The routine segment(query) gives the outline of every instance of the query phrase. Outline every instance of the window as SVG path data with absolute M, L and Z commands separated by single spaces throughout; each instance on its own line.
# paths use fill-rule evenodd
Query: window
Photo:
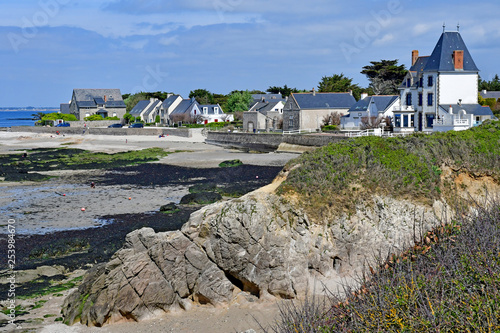
M 431 76 L 428 76 L 428 84 L 427 82 L 428 87 L 432 87 L 433 85 L 433 76 L 429 75 Z
M 358 113 L 358 116 L 361 117 L 362 115 L 362 113 Z
M 290 116 L 289 119 L 289 125 L 288 123 L 289 128 L 293 128 L 293 116 Z
M 410 115 L 410 127 L 414 127 L 414 115 L 412 115 L 414 114 Z
M 395 121 L 395 127 L 401 127 L 401 115 L 399 114 L 395 114 L 394 123 Z
M 423 87 L 423 77 L 424 76 L 420 77 L 419 82 L 419 87 Z
M 426 127 L 433 127 L 434 115 L 435 114 L 426 114 Z
M 411 80 L 409 77 L 407 80 L 406 86 L 409 87 L 411 86 Z
M 408 127 L 408 115 L 403 115 L 403 127 Z
M 433 104 L 433 93 L 428 93 L 427 98 L 427 104 L 428 106 L 432 106 Z
M 412 95 L 411 93 L 407 93 L 406 98 L 406 104 L 407 106 L 411 106 L 412 104 Z
M 217 114 L 219 113 L 219 108 L 218 107 L 214 107 L 214 111 L 216 115 Z
M 208 107 L 203 107 L 203 113 L 206 114 L 208 113 Z
M 423 105 L 423 94 L 421 93 L 419 93 L 418 98 L 418 105 L 421 106 Z

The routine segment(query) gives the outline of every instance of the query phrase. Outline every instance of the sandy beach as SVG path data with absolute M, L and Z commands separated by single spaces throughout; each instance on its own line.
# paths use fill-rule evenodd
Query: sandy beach
M 96 187 L 92 188 L 86 183 L 82 183 L 82 177 L 90 172 L 103 176 L 103 170 L 65 170 L 44 172 L 57 177 L 48 181 L 15 183 L 11 182 L 0 182 L 0 211 L 18 222 L 18 234 L 41 234 L 61 230 L 89 228 L 98 228 L 109 222 L 99 219 L 100 216 L 143 213 L 157 211 L 159 206 L 169 201 L 177 203 L 188 191 L 187 186 L 152 186 L 102 185 L 96 182 Z M 155 147 L 161 148 L 173 153 L 154 163 L 181 167 L 204 168 L 217 168 L 219 163 L 226 160 L 240 159 L 246 165 L 281 167 L 289 160 L 298 156 L 297 154 L 277 153 L 247 153 L 206 144 L 200 131 L 195 131 L 192 138 L 169 136 L 161 138 L 154 136 L 127 136 L 59 135 L 28 133 L 0 132 L 0 154 L 18 153 L 35 148 L 76 148 L 99 152 L 111 153 Z M 160 317 L 137 323 L 122 323 L 110 325 L 103 328 L 90 328 L 79 325 L 69 327 L 49 319 L 33 324 L 24 324 L 25 328 L 31 327 L 41 332 L 181 332 L 243 332 L 250 329 L 260 331 L 254 317 L 265 325 L 273 322 L 278 310 L 277 304 L 268 300 L 249 299 L 241 294 L 228 307 L 218 308 L 207 306 L 194 306 L 190 311 L 184 312 L 165 314 Z M 42 298 L 48 302 L 42 307 L 33 311 L 22 320 L 31 320 L 50 314 L 58 314 L 64 297 L 47 296 Z

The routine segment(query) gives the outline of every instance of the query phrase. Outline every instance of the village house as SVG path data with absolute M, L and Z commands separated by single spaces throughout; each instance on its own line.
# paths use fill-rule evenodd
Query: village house
M 309 93 L 292 93 L 288 99 L 283 109 L 283 131 L 310 130 L 315 130 L 319 129 L 323 123 L 323 119 L 332 113 L 337 112 L 341 115 L 347 114 L 349 109 L 357 102 L 350 92 L 342 93 L 316 93 L 314 89 Z
M 420 56 L 417 50 L 412 51 L 412 65 L 405 79 L 399 88 L 401 104 L 394 112 L 394 133 L 411 133 L 415 131 L 432 132 L 436 131 L 463 130 L 479 124 L 484 120 L 494 118 L 493 114 L 489 108 L 485 108 L 478 104 L 478 76 L 479 70 L 473 60 L 459 32 L 443 32 L 430 56 Z
M 179 95 L 174 95 L 170 94 L 172 95 L 168 95 L 167 99 L 164 100 L 160 108 L 160 116 L 161 124 L 172 124 L 172 122 L 169 116 L 183 100 L 183 98 Z
M 201 117 L 200 105 L 194 97 L 190 99 L 183 99 L 175 108 L 169 115 L 170 122 L 174 124 L 180 122 L 184 122 L 191 123 L 197 118 Z
M 243 129 L 246 131 L 260 130 L 265 131 L 274 130 L 282 126 L 283 118 L 283 110 L 286 100 L 282 98 L 281 94 L 260 94 L 256 95 L 252 95 L 254 101 L 249 110 L 243 113 Z
M 155 98 L 152 98 L 148 100 L 142 100 L 138 102 L 130 112 L 129 112 L 131 116 L 138 117 L 146 123 L 155 123 L 156 117 L 158 115 L 160 115 L 160 109 L 162 105 L 162 101 Z
M 74 89 L 69 107 L 69 113 L 75 115 L 78 120 L 84 120 L 84 118 L 96 114 L 100 115 L 104 118 L 109 117 L 117 117 L 122 119 L 126 111 L 126 107 L 119 89 Z
M 351 131 L 361 130 L 367 128 L 373 128 L 375 124 L 386 124 L 386 120 L 392 121 L 394 115 L 393 113 L 400 105 L 400 99 L 399 95 L 381 95 L 369 96 L 366 94 L 362 94 L 361 99 L 350 108 L 347 115 L 341 117 L 341 124 L 340 126 L 342 130 L 353 130 Z
M 233 121 L 234 119 L 233 115 L 227 114 L 223 112 L 219 104 L 214 104 L 210 105 L 199 105 L 201 112 L 201 117 L 198 117 L 198 123 L 202 123 L 205 124 L 215 122 L 224 122 Z

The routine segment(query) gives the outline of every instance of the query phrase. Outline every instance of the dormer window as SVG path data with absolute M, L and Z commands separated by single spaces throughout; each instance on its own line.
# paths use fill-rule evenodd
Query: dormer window
M 429 75 L 431 76 L 428 76 L 428 81 L 427 83 L 428 87 L 432 87 L 433 85 L 433 76 Z
M 208 107 L 203 107 L 203 113 L 206 114 L 208 113 Z
M 406 86 L 409 87 L 411 86 L 411 80 L 409 77 L 407 80 Z
M 219 113 L 219 108 L 218 107 L 214 107 L 214 113 L 217 114 Z

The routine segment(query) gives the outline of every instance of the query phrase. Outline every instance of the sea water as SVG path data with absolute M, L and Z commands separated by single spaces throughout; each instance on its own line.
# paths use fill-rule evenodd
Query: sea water
M 36 109 L 34 110 L 20 110 L 12 111 L 0 110 L 0 127 L 24 126 L 34 126 L 35 122 L 32 115 L 39 112 L 48 113 L 57 112 L 55 111 L 41 111 Z

